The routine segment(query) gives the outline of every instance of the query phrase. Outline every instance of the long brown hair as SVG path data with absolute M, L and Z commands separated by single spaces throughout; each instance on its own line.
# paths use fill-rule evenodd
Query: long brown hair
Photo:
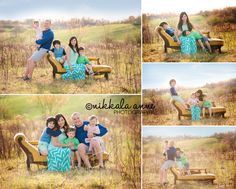
M 68 46 L 69 44 L 69 46 L 73 51 L 78 53 L 79 54 L 78 40 L 77 40 L 78 39 L 74 36 L 70 38 L 69 42 Z M 72 44 L 71 43 L 72 39 L 73 41 L 75 38 L 76 42 L 75 47 L 76 50 L 74 50 L 74 48 Z
M 59 120 L 61 117 L 65 120 L 65 126 L 64 124 L 63 129 L 65 130 L 65 134 L 66 133 L 69 127 L 69 125 L 65 117 L 61 114 L 57 114 L 55 117 L 55 118 L 57 122 L 57 125 Z M 58 126 L 59 128 L 59 125 Z
M 203 101 L 203 95 L 204 97 L 203 92 L 200 88 L 199 90 L 196 91 L 196 93 L 199 93 L 198 99 L 200 100 L 198 101 Z
M 192 31 L 193 27 L 194 28 L 192 24 L 189 20 L 189 18 L 186 12 L 181 12 L 179 19 L 178 26 L 178 28 L 181 32 L 182 30 L 183 21 L 182 18 L 185 14 L 187 17 L 187 21 L 186 21 L 188 28 L 189 31 Z

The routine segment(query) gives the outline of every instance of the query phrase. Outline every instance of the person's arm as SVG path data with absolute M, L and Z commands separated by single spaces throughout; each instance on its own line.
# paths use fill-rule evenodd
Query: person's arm
M 87 56 L 84 57 L 85 64 L 87 64 L 92 65 Z
M 107 127 L 106 129 L 103 125 L 99 124 L 98 125 L 100 132 L 100 134 L 95 135 L 98 136 L 103 136 L 108 132 Z
M 62 131 L 58 130 L 55 131 L 49 128 L 47 128 L 46 131 L 47 134 L 51 136 L 56 137 L 60 135 L 62 133 L 60 132 Z
M 73 144 L 69 143 L 71 144 L 62 144 L 58 141 L 58 137 L 52 137 L 52 142 L 53 146 L 58 147 L 73 147 Z
M 43 35 L 43 38 L 38 40 L 36 40 L 36 44 L 41 45 L 42 45 L 46 43 L 53 38 L 53 34 L 51 32 L 49 33 L 45 33 L 47 34 Z
M 52 48 L 52 49 L 47 52 L 52 56 L 55 57 L 54 54 L 54 48 Z
M 100 130 L 98 126 L 97 125 L 93 131 L 93 134 L 99 135 L 100 134 Z
M 75 144 L 74 142 L 75 147 L 78 147 L 79 143 L 79 141 L 76 137 L 75 139 Z
M 70 60 L 71 48 L 68 46 L 66 50 L 67 60 L 67 62 L 70 68 L 70 70 L 72 70 L 72 66 Z
M 89 127 L 89 125 L 85 125 L 84 127 L 84 131 L 88 131 Z
M 183 35 L 182 34 L 182 32 L 180 30 L 176 29 L 174 33 L 175 36 L 178 43 L 178 44 L 182 44 L 181 43 L 179 39 L 179 36 Z

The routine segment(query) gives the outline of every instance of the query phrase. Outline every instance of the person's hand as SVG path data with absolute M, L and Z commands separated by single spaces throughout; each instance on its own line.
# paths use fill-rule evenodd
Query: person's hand
M 74 148 L 74 144 L 73 143 L 69 143 L 69 146 L 71 149 Z
M 177 42 L 180 46 L 181 44 L 181 43 L 179 39 L 178 38 Z
M 186 35 L 190 35 L 191 32 L 190 31 L 186 31 Z
M 73 69 L 71 65 L 70 64 L 70 69 L 72 72 Z

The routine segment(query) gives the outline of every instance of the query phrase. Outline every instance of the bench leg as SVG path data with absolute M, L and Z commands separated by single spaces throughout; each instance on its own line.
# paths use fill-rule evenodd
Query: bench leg
M 30 171 L 30 160 L 27 158 L 26 162 L 27 166 L 27 170 Z
M 167 47 L 168 46 L 164 45 L 164 53 L 167 53 Z
M 181 120 L 181 115 L 178 114 L 178 120 Z
M 108 73 L 105 73 L 104 76 L 106 80 L 109 80 L 109 77 Z
M 220 55 L 222 53 L 221 48 L 221 46 L 219 46 L 218 48 L 219 50 Z
M 53 79 L 57 78 L 56 77 L 56 73 L 54 71 L 53 73 Z

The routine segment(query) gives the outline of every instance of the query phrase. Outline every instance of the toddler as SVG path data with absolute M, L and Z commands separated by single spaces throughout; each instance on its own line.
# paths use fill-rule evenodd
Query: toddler
M 188 174 L 186 175 L 191 175 L 191 172 L 189 168 L 189 163 L 187 159 L 184 154 L 184 152 L 179 149 L 181 148 L 177 148 L 176 151 L 176 161 L 177 165 L 180 170 L 181 175 L 185 175 L 186 172 Z
M 83 47 L 79 47 L 79 55 L 76 62 L 78 64 L 84 64 L 86 68 L 86 70 L 90 75 L 94 75 L 94 73 L 92 69 L 92 65 L 89 61 L 88 57 L 84 55 L 84 49 Z
M 71 160 L 72 168 L 76 167 L 75 166 L 74 160 L 75 154 L 78 162 L 78 165 L 77 165 L 79 169 L 81 166 L 81 158 L 79 154 L 78 149 L 79 142 L 77 138 L 75 138 L 75 133 L 76 129 L 73 127 L 69 127 L 66 134 L 67 134 L 68 138 L 67 137 L 64 141 L 64 144 L 69 144 L 71 143 L 75 145 L 71 148 Z
M 35 36 L 36 40 L 42 39 L 43 34 L 41 29 L 40 26 L 39 21 L 34 21 L 33 23 L 33 27 L 35 31 Z M 41 45 L 37 45 L 36 43 L 36 47 L 39 48 L 40 46 Z
M 93 115 L 89 117 L 89 121 L 90 123 L 88 125 L 84 126 L 84 130 L 87 131 L 87 137 L 89 137 L 85 139 L 86 144 L 87 143 L 89 143 L 93 140 L 99 141 L 100 145 L 101 143 L 101 139 L 102 141 L 101 137 L 95 136 L 99 134 L 100 134 L 100 130 L 97 124 L 98 124 L 98 118 L 94 115 Z M 91 149 L 91 144 L 89 147 L 89 151 L 92 151 L 94 154 L 92 147 Z
M 202 110 L 203 117 L 205 117 L 206 109 L 208 109 L 210 118 L 212 115 L 212 102 L 209 100 L 207 95 L 205 95 L 207 94 L 203 95 L 203 99 Z

